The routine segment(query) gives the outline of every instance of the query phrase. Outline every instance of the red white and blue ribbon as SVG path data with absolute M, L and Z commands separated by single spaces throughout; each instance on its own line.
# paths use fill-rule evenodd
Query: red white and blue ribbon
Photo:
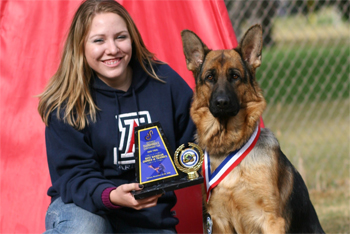
M 254 147 L 259 137 L 260 133 L 260 128 L 259 123 L 257 127 L 254 131 L 247 143 L 245 144 L 239 149 L 230 153 L 218 167 L 213 173 L 211 173 L 210 166 L 210 161 L 209 156 L 207 152 L 204 153 L 204 158 L 202 170 L 203 170 L 204 184 L 206 190 L 207 196 L 207 202 L 208 204 L 211 194 L 211 190 L 217 186 L 241 161 L 245 158 Z

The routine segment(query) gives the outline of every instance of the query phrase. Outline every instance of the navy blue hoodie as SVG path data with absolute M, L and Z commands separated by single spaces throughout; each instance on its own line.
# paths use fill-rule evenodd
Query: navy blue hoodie
M 107 208 L 103 203 L 101 197 L 102 193 L 106 188 L 118 186 L 125 183 L 135 182 L 134 155 L 134 133 L 133 128 L 139 125 L 159 121 L 170 144 L 170 150 L 175 151 L 180 144 L 193 141 L 195 127 L 189 115 L 190 104 L 192 97 L 192 90 L 180 76 L 166 64 L 155 64 L 154 68 L 157 74 L 165 83 L 156 80 L 150 77 L 143 71 L 138 63 L 134 63 L 132 83 L 127 92 L 117 90 L 110 87 L 96 77 L 91 85 L 91 92 L 95 102 L 99 109 L 96 122 L 90 122 L 84 130 L 77 130 L 61 120 L 57 120 L 56 111 L 50 113 L 49 124 L 45 131 L 48 162 L 52 185 L 48 191 L 48 195 L 52 197 L 52 201 L 59 197 L 66 203 L 73 203 L 93 213 L 107 215 L 122 219 L 134 226 L 149 228 L 164 228 L 171 227 L 177 224 L 178 220 L 172 215 L 171 210 L 177 201 L 174 192 L 169 192 L 159 198 L 157 206 L 138 211 L 130 208 L 122 208 L 114 210 Z

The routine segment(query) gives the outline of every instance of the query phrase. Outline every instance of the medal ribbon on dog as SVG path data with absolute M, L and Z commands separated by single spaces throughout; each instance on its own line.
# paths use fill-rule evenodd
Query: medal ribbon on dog
M 210 166 L 210 161 L 209 156 L 207 152 L 204 153 L 203 169 L 204 185 L 206 190 L 207 196 L 207 202 L 208 204 L 211 194 L 211 190 L 215 187 L 240 163 L 249 153 L 254 147 L 259 137 L 260 133 L 260 126 L 259 123 L 257 127 L 254 131 L 252 135 L 246 144 L 245 144 L 239 149 L 230 153 L 218 167 L 213 173 L 211 173 Z

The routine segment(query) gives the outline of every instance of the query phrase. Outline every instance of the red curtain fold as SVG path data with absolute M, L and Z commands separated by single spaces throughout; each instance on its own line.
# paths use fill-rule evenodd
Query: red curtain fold
M 46 157 L 44 134 L 44 126 L 37 112 L 38 99 L 34 96 L 42 92 L 49 79 L 54 73 L 58 66 L 61 50 L 73 15 L 81 1 L 71 0 L 46 0 L 40 1 L 12 0 L 8 1 L 2 0 L 0 4 L 0 124 L 1 131 L 0 140 L 1 152 L 0 171 L 1 175 L 0 190 L 0 233 L 40 233 L 44 231 L 44 223 L 45 213 L 50 201 L 46 193 L 50 183 Z M 223 0 L 164 1 L 160 0 L 124 0 L 119 2 L 124 5 L 133 18 L 140 31 L 147 46 L 161 60 L 166 62 L 178 72 L 193 89 L 194 81 L 191 73 L 187 70 L 183 53 L 180 32 L 184 29 L 190 29 L 199 35 L 210 49 L 225 49 L 234 48 L 237 44 L 235 36 Z M 180 221 L 177 228 L 180 233 L 197 233 L 202 231 L 201 200 L 200 185 L 176 191 L 178 195 L 178 203 L 175 208 Z

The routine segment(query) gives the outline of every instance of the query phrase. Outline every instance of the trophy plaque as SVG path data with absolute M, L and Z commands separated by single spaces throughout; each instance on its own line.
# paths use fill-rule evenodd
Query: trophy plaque
M 139 126 L 135 128 L 135 169 L 136 181 L 145 187 L 139 191 L 133 191 L 134 199 L 142 199 L 147 197 L 190 186 L 200 184 L 203 182 L 203 177 L 196 171 L 201 167 L 203 160 L 203 151 L 194 143 L 183 144 L 173 153 L 170 148 L 168 141 L 159 122 Z

